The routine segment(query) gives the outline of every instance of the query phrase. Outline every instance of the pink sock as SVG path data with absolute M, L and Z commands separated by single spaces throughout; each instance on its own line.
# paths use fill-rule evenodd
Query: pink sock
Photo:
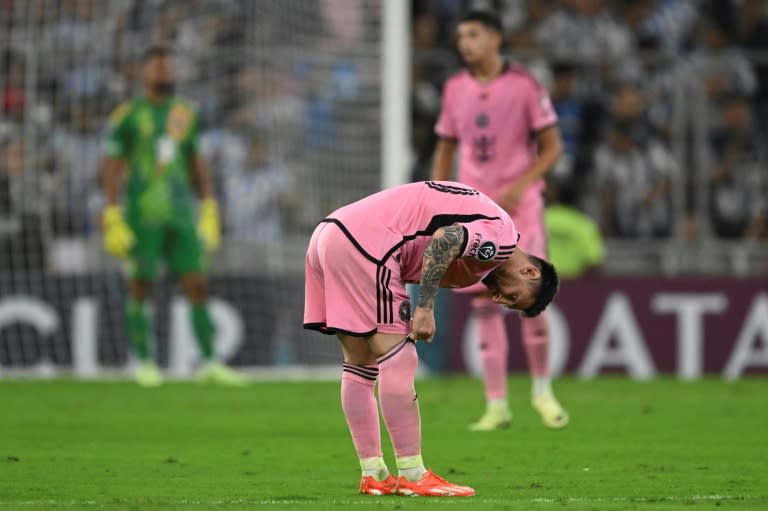
M 481 363 L 487 401 L 506 399 L 507 395 L 507 380 L 508 340 L 504 319 L 504 313 L 498 305 L 485 298 L 475 298 L 472 302 L 472 312 L 477 323 Z
M 414 341 L 404 340 L 387 353 L 378 359 L 380 372 L 379 387 L 379 398 L 382 414 L 397 457 L 416 456 L 421 454 L 421 435 L 419 406 L 414 386 L 415 371 L 418 365 L 418 357 Z
M 358 456 L 360 459 L 382 456 L 378 410 L 374 392 L 375 382 L 379 371 L 376 366 L 361 366 L 344 363 L 343 368 L 341 388 L 341 396 L 342 406 Z
M 521 318 L 521 331 L 528 361 L 529 371 L 536 377 L 549 377 L 548 356 L 549 335 L 548 328 L 547 313 L 543 312 L 539 315 L 532 318 Z

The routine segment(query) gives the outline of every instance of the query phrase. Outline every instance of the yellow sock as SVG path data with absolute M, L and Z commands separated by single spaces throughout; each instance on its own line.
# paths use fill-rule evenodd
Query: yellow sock
M 402 457 L 397 457 L 396 462 L 399 476 L 401 476 L 412 482 L 420 480 L 426 472 L 421 454 L 416 456 Z
M 360 465 L 363 477 L 370 476 L 380 481 L 385 480 L 389 475 L 388 468 L 383 458 L 384 457 L 374 457 L 370 458 L 360 458 Z

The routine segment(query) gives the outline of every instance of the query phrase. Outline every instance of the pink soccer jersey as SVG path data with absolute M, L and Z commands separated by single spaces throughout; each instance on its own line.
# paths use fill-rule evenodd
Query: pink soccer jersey
M 459 140 L 459 167 L 458 180 L 496 199 L 497 193 L 531 167 L 537 156 L 537 148 L 534 133 L 557 122 L 557 117 L 547 92 L 523 67 L 516 65 L 508 65 L 500 75 L 487 83 L 478 82 L 468 70 L 461 71 L 447 81 L 444 88 L 441 114 L 434 130 L 439 136 Z M 520 203 L 522 208 L 528 205 L 540 205 L 540 197 L 544 184 L 541 180 L 528 188 Z
M 459 183 L 430 181 L 409 184 L 388 189 L 336 210 L 321 222 L 312 237 L 307 254 L 304 326 L 328 333 L 337 332 L 365 336 L 376 332 L 407 333 L 408 314 L 403 311 L 408 299 L 404 283 L 420 281 L 424 251 L 436 229 L 451 225 L 462 225 L 467 231 L 466 243 L 459 258 L 450 265 L 441 282 L 441 287 L 465 287 L 478 282 L 511 255 L 517 244 L 519 235 L 510 216 L 485 195 L 470 187 Z

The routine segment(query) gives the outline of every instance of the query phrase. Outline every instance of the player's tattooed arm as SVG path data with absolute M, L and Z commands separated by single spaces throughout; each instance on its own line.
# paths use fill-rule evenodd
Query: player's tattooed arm
M 450 265 L 459 255 L 465 241 L 466 231 L 463 226 L 452 225 L 437 230 L 428 244 L 423 257 L 422 272 L 417 307 L 433 309 L 440 281 Z

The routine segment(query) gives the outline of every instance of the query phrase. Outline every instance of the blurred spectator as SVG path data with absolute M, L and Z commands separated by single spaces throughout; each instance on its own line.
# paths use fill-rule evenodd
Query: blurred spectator
M 412 138 L 411 142 L 414 149 L 414 162 L 412 170 L 412 181 L 428 180 L 431 169 L 431 158 L 437 138 L 434 132 L 434 127 L 440 111 L 440 90 L 424 73 L 425 67 L 414 65 L 411 75 L 412 80 L 411 93 L 411 122 Z
M 36 183 L 27 171 L 29 162 L 23 138 L 17 137 L 0 144 L 0 271 L 17 271 L 44 268 L 45 260 L 44 239 L 42 217 L 39 210 L 41 198 L 40 190 L 36 189 Z
M 766 5 L 764 0 L 743 0 L 740 5 L 736 18 L 736 41 L 744 48 L 748 50 L 763 53 L 756 55 L 754 66 L 758 83 L 754 98 L 759 123 L 764 137 L 768 137 L 768 16 L 765 9 Z
M 582 143 L 583 126 L 585 121 L 585 100 L 576 93 L 577 68 L 568 62 L 555 62 L 552 67 L 552 85 L 550 89 L 550 97 L 557 115 L 563 143 L 563 154 L 551 174 L 552 178 L 562 181 L 566 181 L 572 179 L 574 175 L 574 168 L 579 157 Z
M 73 102 L 62 116 L 62 121 L 52 135 L 53 166 L 56 193 L 52 198 L 54 202 L 54 229 L 57 235 L 83 234 L 90 229 L 92 213 L 97 213 L 99 204 L 93 201 L 99 199 L 101 194 L 94 194 L 98 179 L 102 143 L 101 128 L 101 119 L 93 106 L 84 100 Z
M 536 29 L 536 39 L 541 47 L 560 60 L 567 59 L 581 64 L 605 66 L 611 64 L 618 64 L 633 53 L 633 38 L 628 28 L 619 20 L 611 16 L 607 3 L 602 0 L 563 0 L 564 9 L 557 11 L 542 22 Z
M 251 141 L 245 166 L 241 172 L 229 174 L 225 178 L 225 218 L 227 231 L 232 238 L 256 242 L 266 242 L 278 240 L 283 234 L 283 226 L 284 206 L 289 197 L 289 192 L 295 183 L 286 168 L 276 165 L 269 160 L 263 139 L 257 137 Z
M 595 177 L 600 196 L 600 215 L 602 230 L 605 235 L 626 238 L 662 238 L 672 234 L 674 221 L 670 191 L 672 180 L 678 175 L 678 168 L 672 157 L 661 142 L 648 140 L 644 131 L 635 124 L 621 120 L 614 120 L 608 128 L 607 141 L 597 148 L 595 156 Z
M 689 43 L 690 36 L 698 15 L 697 9 L 690 0 L 625 0 L 624 19 L 628 26 L 634 33 L 637 48 L 641 50 L 649 49 L 654 50 L 659 49 L 668 55 L 673 55 L 681 52 Z
M 330 33 L 334 35 L 334 39 L 339 42 L 340 47 L 348 49 L 353 47 L 358 43 L 362 36 L 363 26 L 363 9 L 362 0 L 321 0 L 321 11 L 324 23 Z
M 766 147 L 764 140 L 755 129 L 748 102 L 743 97 L 731 96 L 723 100 L 720 109 L 723 126 L 712 135 L 711 144 L 715 164 L 710 177 L 710 211 L 713 230 L 717 236 L 732 239 L 745 237 L 753 239 L 766 236 L 766 209 L 768 205 L 768 186 Z
M 755 74 L 749 62 L 741 51 L 733 45 L 733 41 L 726 28 L 721 22 L 705 19 L 700 22 L 698 33 L 699 48 L 695 51 L 686 67 L 691 67 L 690 71 L 703 82 L 708 96 L 711 101 L 716 101 L 728 94 L 738 94 L 744 96 L 749 96 L 755 92 L 757 85 Z
M 5 76 L 0 79 L 1 88 L 0 89 L 0 110 L 5 118 L 2 122 L 20 122 L 23 120 L 26 104 L 26 95 L 24 83 L 25 73 L 25 68 L 22 59 L 11 52 L 7 52 L 4 56 L 6 72 Z

